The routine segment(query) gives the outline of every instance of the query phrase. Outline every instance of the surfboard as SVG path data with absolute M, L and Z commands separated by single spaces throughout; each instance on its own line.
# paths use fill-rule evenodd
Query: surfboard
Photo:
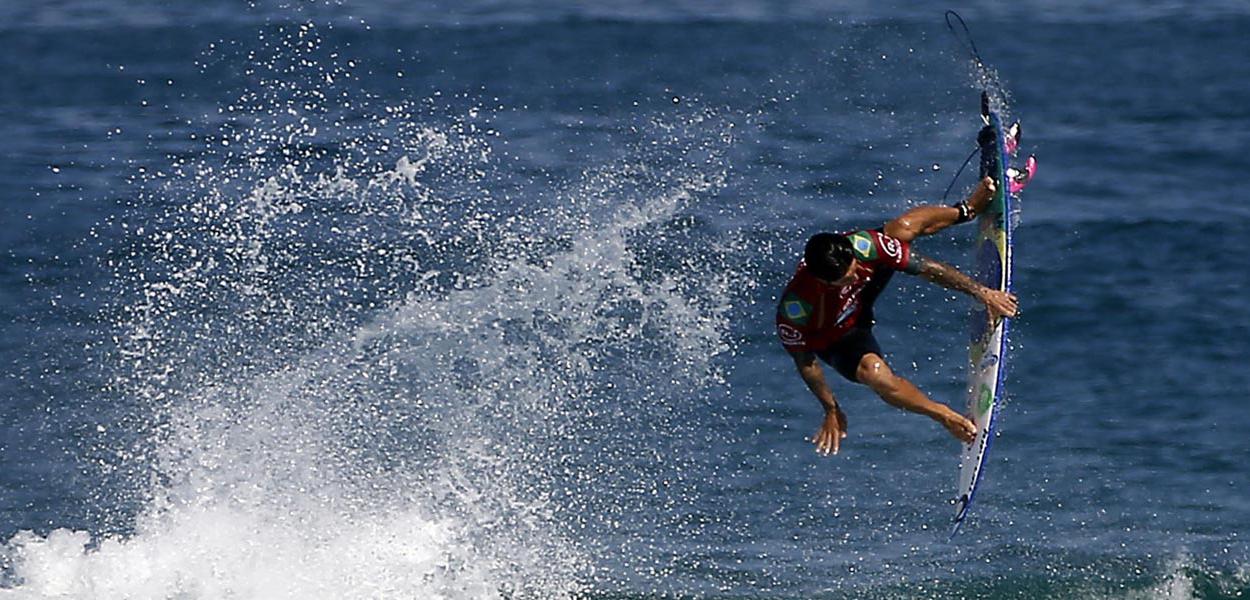
M 962 447 L 952 535 L 957 532 L 968 515 L 985 471 L 986 461 L 995 432 L 995 418 L 1002 403 L 1008 354 L 1009 319 L 1001 319 L 991 325 L 985 306 L 978 303 L 971 315 L 967 397 L 967 413 L 977 426 L 977 434 L 973 442 Z M 974 279 L 990 288 L 1012 291 L 1012 223 L 1013 195 L 1009 193 L 1008 168 L 1013 167 L 1006 147 L 1003 123 L 997 111 L 991 109 L 988 94 L 982 92 L 982 119 L 995 133 L 995 141 L 982 147 L 981 175 L 995 177 L 998 183 L 995 195 L 987 209 L 977 217 L 978 226 L 974 249 L 975 271 Z

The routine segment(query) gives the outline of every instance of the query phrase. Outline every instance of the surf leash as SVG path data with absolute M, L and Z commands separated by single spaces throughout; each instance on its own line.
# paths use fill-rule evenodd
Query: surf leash
M 948 27 L 952 34 L 965 48 L 968 52 L 970 57 L 974 62 L 976 67 L 983 71 L 987 69 L 986 64 L 980 56 L 974 40 L 967 25 L 960 15 L 952 10 L 945 11 L 945 20 Z M 955 27 L 955 22 L 957 22 L 963 33 L 962 37 Z
M 979 146 L 971 152 L 953 176 L 942 197 L 942 203 L 946 202 L 950 193 L 962 172 L 968 165 L 974 156 L 976 156 L 981 150 Z
M 988 74 L 988 67 L 981 57 L 969 28 L 961 16 L 953 10 L 947 10 L 944 15 L 946 24 L 952 35 L 966 50 L 976 69 L 983 75 Z M 979 143 L 968 156 L 952 178 L 942 197 L 942 202 L 947 202 L 950 193 L 959 177 L 970 162 L 981 150 Z M 983 104 L 986 91 L 983 87 Z M 982 112 L 986 109 L 983 105 Z

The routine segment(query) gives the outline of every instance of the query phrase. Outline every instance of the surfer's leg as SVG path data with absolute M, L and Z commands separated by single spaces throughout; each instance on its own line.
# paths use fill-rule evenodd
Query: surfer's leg
M 929 405 L 936 404 L 908 380 L 895 374 L 882 357 L 875 353 L 868 353 L 862 357 L 857 367 L 856 376 L 858 381 L 869 387 L 888 403 L 897 407 L 931 416 L 934 411 Z
M 962 202 L 953 206 L 945 206 L 927 205 L 914 208 L 906 212 L 886 225 L 884 231 L 888 235 L 910 243 L 915 238 L 936 233 L 952 225 L 970 220 L 983 211 L 993 197 L 995 184 L 991 178 L 984 178 L 967 198 Z
M 969 442 L 974 438 L 976 431 L 974 424 L 968 419 L 942 404 L 933 401 L 908 380 L 895 374 L 881 356 L 876 353 L 867 353 L 861 358 L 856 373 L 857 380 L 868 386 L 886 402 L 891 405 L 914 413 L 926 415 L 943 425 L 952 435 L 964 442 Z
M 850 331 L 828 348 L 816 353 L 822 360 L 831 366 L 848 381 L 862 383 L 857 377 L 857 371 L 862 358 L 867 354 L 872 353 L 880 355 L 882 351 L 870 328 L 857 328 Z

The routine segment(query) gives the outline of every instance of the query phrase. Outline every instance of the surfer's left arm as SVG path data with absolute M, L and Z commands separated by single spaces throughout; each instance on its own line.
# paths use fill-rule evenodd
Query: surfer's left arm
M 823 372 L 813 353 L 805 351 L 796 351 L 791 354 L 799 374 L 826 412 L 820 430 L 809 440 L 815 444 L 818 453 L 825 455 L 838 453 L 841 440 L 846 437 L 847 425 L 847 417 L 840 408 L 834 395 L 824 379 Z
M 989 311 L 991 318 L 1014 317 L 1018 311 L 1018 300 L 1015 295 L 1008 292 L 992 289 L 977 282 L 951 265 L 913 253 L 905 272 L 916 275 L 947 288 L 965 293 L 984 303 Z

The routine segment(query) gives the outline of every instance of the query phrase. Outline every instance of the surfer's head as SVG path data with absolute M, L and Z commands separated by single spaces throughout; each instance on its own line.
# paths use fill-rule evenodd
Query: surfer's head
M 804 258 L 809 273 L 818 278 L 827 282 L 834 283 L 846 276 L 854 260 L 851 243 L 845 236 L 828 233 L 820 233 L 811 237 L 805 245 Z

